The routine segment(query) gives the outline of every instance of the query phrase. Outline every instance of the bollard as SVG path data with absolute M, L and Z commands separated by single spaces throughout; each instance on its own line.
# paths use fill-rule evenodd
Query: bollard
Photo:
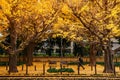
M 28 65 L 26 63 L 26 75 L 28 75 Z
M 95 69 L 95 74 L 97 74 L 97 72 L 96 63 L 94 67 Z
M 80 71 L 80 66 L 78 64 L 78 76 L 80 74 L 79 69 Z
M 11 72 L 9 70 L 8 72 L 9 76 Z
M 115 64 L 114 67 L 114 76 L 116 76 Z
M 34 69 L 36 72 L 36 66 L 35 64 Z
M 62 64 L 60 64 L 60 69 L 61 69 L 60 73 L 62 74 Z
M 93 71 L 93 65 L 91 65 L 91 71 Z
M 45 63 L 43 63 L 43 75 L 45 75 Z
M 22 65 L 22 72 L 24 68 L 24 65 Z

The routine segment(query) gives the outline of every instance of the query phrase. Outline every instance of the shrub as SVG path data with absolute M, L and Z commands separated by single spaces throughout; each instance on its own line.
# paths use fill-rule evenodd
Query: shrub
M 51 68 L 47 70 L 47 72 L 51 73 L 64 72 L 69 72 L 70 73 L 75 71 L 71 68 L 63 68 L 61 69 Z
M 59 71 L 55 68 L 51 68 L 47 70 L 47 72 L 52 73 L 57 73 Z
M 75 71 L 71 68 L 67 68 L 67 72 L 71 72 L 70 73 Z
M 115 62 L 114 65 L 118 67 L 120 66 L 120 63 L 119 62 Z
M 61 72 L 66 72 L 67 70 L 67 68 L 62 68 L 57 71 Z

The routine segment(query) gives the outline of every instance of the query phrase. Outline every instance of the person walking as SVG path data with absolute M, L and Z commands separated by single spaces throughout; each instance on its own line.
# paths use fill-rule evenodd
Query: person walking
M 83 65 L 83 61 L 81 57 L 79 57 L 78 67 L 79 66 L 80 68 L 80 66 L 84 69 L 85 69 Z

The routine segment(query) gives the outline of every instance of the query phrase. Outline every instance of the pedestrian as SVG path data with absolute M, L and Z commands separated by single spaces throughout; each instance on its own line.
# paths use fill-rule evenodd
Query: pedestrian
M 79 57 L 79 61 L 78 65 L 80 68 L 80 66 L 84 69 L 85 69 L 83 65 L 83 61 L 81 57 Z

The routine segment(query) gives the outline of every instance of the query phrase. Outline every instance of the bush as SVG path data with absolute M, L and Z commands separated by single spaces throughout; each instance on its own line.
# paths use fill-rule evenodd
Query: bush
M 34 54 L 34 56 L 45 57 L 49 56 L 48 55 L 44 53 L 40 53 L 38 54 Z
M 65 53 L 65 57 L 74 57 L 74 54 L 69 53 Z
M 63 68 L 58 70 L 60 72 L 66 72 L 67 70 L 67 68 Z
M 97 62 L 95 63 L 103 66 L 104 64 L 104 62 Z
M 4 66 L 8 65 L 8 62 L 0 62 L 0 66 Z
M 63 68 L 61 69 L 51 68 L 47 70 L 47 72 L 52 73 L 65 72 L 69 72 L 70 73 L 75 71 L 71 68 Z
M 57 73 L 59 71 L 55 68 L 51 68 L 47 70 L 47 72 L 52 73 Z
M 114 65 L 118 67 L 120 66 L 120 63 L 119 62 L 115 62 Z
M 75 71 L 71 68 L 67 68 L 67 70 L 66 71 L 70 73 Z

